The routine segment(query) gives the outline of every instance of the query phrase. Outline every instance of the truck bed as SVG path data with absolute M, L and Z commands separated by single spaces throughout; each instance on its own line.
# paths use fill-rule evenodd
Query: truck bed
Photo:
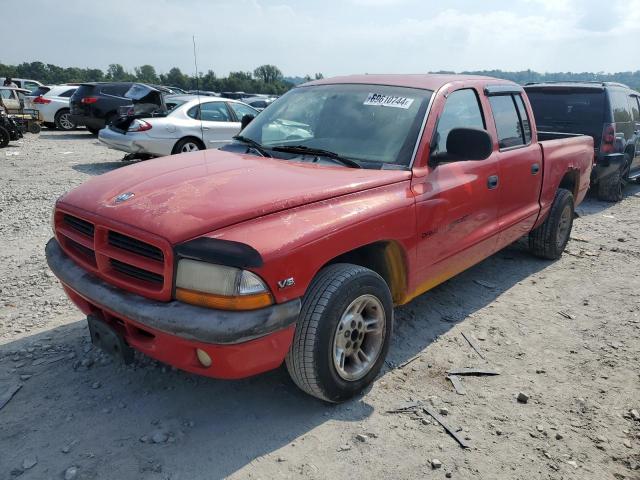
M 573 189 L 574 201 L 576 206 L 582 202 L 590 185 L 590 176 L 594 158 L 593 137 L 566 133 L 544 132 L 538 132 L 538 140 L 543 156 L 543 182 L 540 199 L 541 212 L 539 218 L 544 219 L 554 200 L 557 189 L 568 170 L 575 173 L 575 184 Z

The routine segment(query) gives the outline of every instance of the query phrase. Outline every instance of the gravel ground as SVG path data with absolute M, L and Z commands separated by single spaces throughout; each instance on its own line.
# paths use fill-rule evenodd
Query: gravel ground
M 44 132 L 0 151 L 0 406 L 16 388 L 21 387 L 0 411 L 0 479 L 104 479 L 329 478 L 359 476 L 372 478 L 537 479 L 640 479 L 640 186 L 628 187 L 624 201 L 612 206 L 589 198 L 581 205 L 567 253 L 556 263 L 531 258 L 521 243 L 510 247 L 396 311 L 397 327 L 387 366 L 370 390 L 344 405 L 328 406 L 297 391 L 283 369 L 242 381 L 218 381 L 185 374 L 140 356 L 130 368 L 117 365 L 90 346 L 86 324 L 46 267 L 42 249 L 50 236 L 50 210 L 57 196 L 92 176 L 123 166 L 120 154 L 100 146 L 95 137 L 79 129 L 76 133 Z M 449 370 L 466 366 L 497 370 L 498 376 L 460 377 L 467 394 L 458 396 L 446 376 Z M 463 450 L 421 406 L 437 411 L 471 447 Z M 403 414 L 386 412 L 419 401 Z M 529 398 L 525 404 L 517 400 L 520 393 Z M 463 334 L 477 347 L 477 354 Z

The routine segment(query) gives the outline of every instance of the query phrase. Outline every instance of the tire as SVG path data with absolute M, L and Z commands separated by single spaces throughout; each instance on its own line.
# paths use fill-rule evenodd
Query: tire
M 88 125 L 86 128 L 91 134 L 96 135 L 98 134 L 100 129 L 99 128 L 97 129 L 92 127 L 88 127 Z
M 610 175 L 601 179 L 598 183 L 597 195 L 599 200 L 610 202 L 618 202 L 622 200 L 623 196 L 623 189 L 627 182 L 631 161 L 631 157 L 629 154 L 625 154 L 623 163 L 620 168 Z
M 542 258 L 554 260 L 560 258 L 569 240 L 571 232 L 574 214 L 574 201 L 572 193 L 565 189 L 560 188 L 557 192 L 549 213 L 547 217 L 543 223 L 529 234 L 529 247 L 531 252 L 535 255 Z
M 43 124 L 46 128 L 54 130 L 56 129 L 56 127 L 55 123 L 45 122 Z
M 8 146 L 11 139 L 11 137 L 9 133 L 4 127 L 0 126 L 0 148 L 4 148 Z
M 285 360 L 287 369 L 294 383 L 303 391 L 324 401 L 336 403 L 346 400 L 359 393 L 374 380 L 383 364 L 388 350 L 393 330 L 393 306 L 391 294 L 385 281 L 376 273 L 366 268 L 350 264 L 333 264 L 321 270 L 314 279 L 304 297 L 292 344 Z M 361 314 L 353 314 L 359 305 L 364 306 Z M 376 329 L 366 330 L 376 325 Z
M 32 122 L 34 123 L 29 123 L 28 129 L 29 133 L 34 134 L 39 134 L 41 131 L 41 127 L 38 123 Z
M 179 140 L 175 145 L 172 153 L 174 154 L 187 153 L 202 150 L 206 149 L 205 148 L 201 140 L 194 137 L 189 137 Z
M 55 121 L 55 127 L 60 130 L 67 131 L 72 130 L 76 128 L 76 124 L 71 119 L 71 115 L 69 109 L 60 109 L 56 114 L 54 119 Z

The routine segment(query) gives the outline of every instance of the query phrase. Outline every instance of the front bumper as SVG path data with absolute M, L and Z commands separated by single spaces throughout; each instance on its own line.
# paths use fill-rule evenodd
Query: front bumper
M 56 239 L 51 239 L 45 248 L 47 261 L 54 274 L 58 277 L 71 300 L 86 314 L 98 315 L 122 335 L 130 346 L 154 358 L 186 371 L 218 378 L 242 378 L 276 368 L 282 363 L 292 341 L 295 325 L 301 306 L 300 299 L 258 310 L 241 312 L 216 310 L 191 305 L 176 301 L 164 302 L 149 299 L 123 290 L 104 282 L 80 267 L 63 252 Z M 195 351 L 196 347 L 206 351 L 213 360 L 211 367 L 205 368 L 199 363 Z

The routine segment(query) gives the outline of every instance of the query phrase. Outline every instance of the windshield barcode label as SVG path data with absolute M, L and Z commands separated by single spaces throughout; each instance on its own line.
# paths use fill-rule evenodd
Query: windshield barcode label
M 409 109 L 415 99 L 405 97 L 384 95 L 383 94 L 369 93 L 367 98 L 364 103 L 364 105 L 381 106 L 392 107 L 396 108 Z

